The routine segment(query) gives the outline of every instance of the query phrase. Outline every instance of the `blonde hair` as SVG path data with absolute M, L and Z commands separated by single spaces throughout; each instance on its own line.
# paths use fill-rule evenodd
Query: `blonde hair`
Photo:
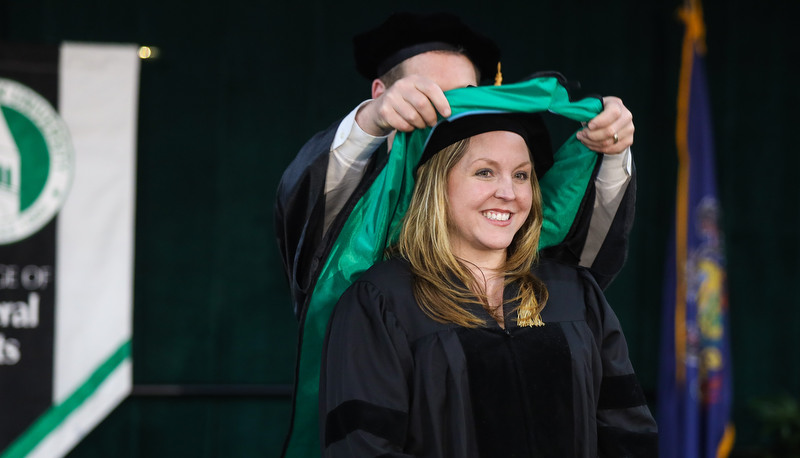
M 417 182 L 400 233 L 397 250 L 401 256 L 409 261 L 414 279 L 414 295 L 422 310 L 433 320 L 443 323 L 452 323 L 465 327 L 475 327 L 485 324 L 483 320 L 467 310 L 460 304 L 476 302 L 488 310 L 488 301 L 484 286 L 478 283 L 472 273 L 452 252 L 449 234 L 450 224 L 448 214 L 447 182 L 450 171 L 464 155 L 469 145 L 468 137 L 444 148 L 419 168 L 417 172 Z M 519 294 L 510 301 L 521 301 L 516 313 L 518 326 L 544 325 L 539 315 L 547 300 L 548 293 L 544 283 L 532 274 L 531 269 L 538 255 L 538 245 L 542 222 L 541 194 L 536 176 L 531 172 L 532 204 L 528 217 L 514 237 L 507 250 L 506 263 L 501 267 L 505 275 L 504 285 L 519 283 Z

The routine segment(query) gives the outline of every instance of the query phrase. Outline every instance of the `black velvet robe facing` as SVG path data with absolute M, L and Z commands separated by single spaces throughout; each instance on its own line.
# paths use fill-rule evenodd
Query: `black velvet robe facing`
M 543 313 L 544 327 L 520 328 L 515 323 L 514 303 L 505 304 L 505 330 L 479 306 L 466 305 L 488 323 L 483 327 L 472 329 L 434 322 L 423 313 L 413 297 L 411 276 L 407 262 L 395 259 L 371 267 L 341 298 L 330 321 L 324 354 L 320 390 L 320 430 L 324 457 L 410 456 L 433 457 L 657 457 L 656 427 L 629 361 L 626 343 L 617 319 L 592 276 L 585 270 L 545 260 L 536 268 L 536 275 L 546 283 L 550 297 Z M 506 297 L 514 297 L 513 285 L 506 288 Z

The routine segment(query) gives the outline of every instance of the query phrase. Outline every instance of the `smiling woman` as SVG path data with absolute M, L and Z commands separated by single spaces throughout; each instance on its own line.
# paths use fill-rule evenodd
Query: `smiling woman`
M 546 128 L 537 113 L 472 114 L 439 124 L 429 140 L 417 171 L 417 181 L 393 258 L 372 267 L 346 291 L 336 306 L 326 341 L 320 388 L 321 437 L 325 456 L 576 456 L 656 456 L 656 427 L 631 366 L 619 323 L 591 274 L 583 269 L 549 261 L 536 262 L 542 223 L 542 199 L 537 181 L 554 162 Z
M 526 144 L 520 135 L 510 132 L 495 131 L 477 135 L 471 139 L 467 152 L 450 172 L 448 179 L 449 216 L 453 226 L 450 231 L 453 252 L 460 258 L 495 269 L 501 267 L 505 260 L 505 251 L 516 233 L 527 219 L 532 203 L 532 165 Z M 537 200 L 536 204 L 539 208 L 542 204 Z
M 477 281 L 475 289 L 485 295 L 486 306 L 496 321 L 503 327 L 503 318 L 501 309 L 506 251 L 517 232 L 527 220 L 531 210 L 533 190 L 532 167 L 526 144 L 519 135 L 511 132 L 494 131 L 477 135 L 472 138 L 466 153 L 449 173 L 447 185 L 449 208 L 448 215 L 451 222 L 449 230 L 450 244 L 453 255 L 467 266 Z M 542 204 L 538 198 L 535 204 L 540 216 Z
M 441 125 L 430 140 L 418 171 L 418 179 L 399 241 L 399 252 L 403 258 L 409 260 L 415 280 L 415 293 L 423 310 L 434 320 L 468 326 L 483 324 L 482 320 L 460 305 L 464 300 L 478 300 L 500 325 L 504 327 L 501 307 L 504 281 L 507 273 L 524 284 L 526 293 L 521 310 L 527 318 L 523 324 L 542 324 L 537 312 L 546 299 L 546 291 L 530 273 L 538 245 L 542 219 L 541 198 L 530 151 L 538 151 L 533 156 L 547 164 L 544 156 L 552 154 L 546 130 L 538 114 L 475 115 Z M 442 272 L 452 272 L 469 291 L 459 291 Z M 448 143 L 438 154 L 432 154 L 435 148 Z M 435 196 L 434 205 L 428 204 L 429 196 Z M 438 251 L 429 247 L 448 247 Z

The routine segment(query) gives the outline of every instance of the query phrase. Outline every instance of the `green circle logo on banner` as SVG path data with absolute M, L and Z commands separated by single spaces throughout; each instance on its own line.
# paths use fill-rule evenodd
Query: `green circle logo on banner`
M 13 80 L 0 78 L 0 245 L 13 243 L 31 236 L 52 220 L 65 202 L 74 174 L 74 151 L 67 125 L 48 101 L 31 89 Z

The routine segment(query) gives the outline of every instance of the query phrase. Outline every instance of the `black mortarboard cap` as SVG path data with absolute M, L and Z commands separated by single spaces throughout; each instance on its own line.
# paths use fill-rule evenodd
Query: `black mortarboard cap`
M 433 13 L 423 14 L 407 12 L 398 12 L 393 14 L 380 26 L 355 36 L 353 40 L 356 67 L 360 74 L 371 80 L 380 76 L 404 60 L 425 52 L 439 50 L 461 50 L 478 68 L 483 78 L 494 77 L 500 57 L 500 51 L 497 45 L 490 39 L 468 27 L 455 15 L 448 13 Z
M 428 140 L 419 163 L 420 166 L 442 149 L 460 140 L 486 132 L 497 131 L 509 131 L 519 134 L 525 141 L 531 154 L 536 175 L 539 179 L 551 168 L 554 162 L 552 147 L 548 130 L 540 114 L 536 113 L 484 113 L 467 115 L 451 120 L 442 120 L 434 128 Z

